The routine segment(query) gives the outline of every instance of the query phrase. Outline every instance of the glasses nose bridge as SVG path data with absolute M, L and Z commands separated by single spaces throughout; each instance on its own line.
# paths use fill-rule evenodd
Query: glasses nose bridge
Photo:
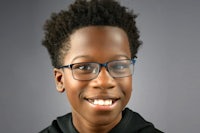
M 105 62 L 107 63 L 98 63 L 99 67 L 99 71 L 97 75 L 97 76 L 101 73 L 102 67 L 106 67 L 105 68 L 108 74 L 112 77 L 112 76 L 109 71 L 108 66 L 109 62 Z
M 106 71 L 110 74 L 108 67 L 108 63 L 110 62 L 105 62 L 107 63 L 98 63 L 99 65 L 99 71 L 98 76 L 101 71 L 103 66 L 104 68 L 105 66 Z
M 107 66 L 108 62 L 101 64 L 100 62 L 99 64 L 100 68 L 99 71 L 100 73 L 102 66 L 103 68 L 104 66 L 109 73 L 108 68 L 108 64 Z

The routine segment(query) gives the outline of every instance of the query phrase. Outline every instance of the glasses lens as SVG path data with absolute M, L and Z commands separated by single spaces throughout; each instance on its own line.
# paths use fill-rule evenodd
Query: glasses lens
M 108 63 L 108 69 L 112 77 L 124 77 L 132 75 L 133 71 L 133 64 L 131 60 L 121 60 L 117 61 L 113 61 Z
M 99 69 L 99 64 L 95 63 L 76 63 L 78 64 L 74 64 L 72 67 L 72 72 L 75 79 L 80 80 L 90 80 L 94 78 L 98 75 Z

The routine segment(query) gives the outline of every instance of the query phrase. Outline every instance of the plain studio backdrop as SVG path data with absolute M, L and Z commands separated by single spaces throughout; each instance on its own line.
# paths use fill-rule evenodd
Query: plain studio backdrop
M 132 9 L 138 14 L 137 23 L 140 32 L 143 45 L 139 51 L 133 79 L 133 93 L 128 107 L 141 114 L 145 119 L 154 123 L 156 127 L 168 133 L 195 133 L 199 132 L 200 122 L 200 53 L 200 25 L 200 1 L 196 0 L 121 0 L 120 2 Z M 0 76 L 0 83 L 0 133 L 34 133 L 39 131 L 51 124 L 52 120 L 59 116 L 70 112 L 70 106 L 65 95 L 57 92 L 55 87 L 52 68 L 48 54 L 45 48 L 41 46 L 41 42 L 43 35 L 42 27 L 46 19 L 50 16 L 51 12 L 56 12 L 67 7 L 73 0 L 1 0 L 0 5 Z

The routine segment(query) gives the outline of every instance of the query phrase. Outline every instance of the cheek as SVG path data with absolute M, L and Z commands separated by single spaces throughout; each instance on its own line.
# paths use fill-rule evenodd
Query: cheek
M 74 109 L 78 108 L 81 104 L 80 105 L 81 101 L 80 96 L 80 92 L 81 92 L 79 88 L 80 88 L 79 86 L 72 81 L 70 82 L 69 82 L 65 85 L 66 89 L 65 87 L 66 96 L 72 108 Z
M 127 92 L 131 92 L 132 90 L 132 77 L 126 77 L 128 78 L 123 78 L 125 79 L 120 81 L 120 86 L 122 87 L 123 91 Z
M 64 85 L 66 94 L 69 101 L 72 106 L 79 106 L 79 102 L 82 100 L 81 97 L 82 94 L 85 87 L 86 87 L 86 83 L 78 81 L 78 80 L 73 79 L 73 78 L 70 73 L 66 73 L 65 77 L 64 78 Z
M 78 82 L 73 79 L 69 79 L 71 80 L 66 79 L 64 83 L 66 93 L 69 99 L 74 98 L 74 100 L 76 96 L 76 99 L 78 95 L 79 96 L 80 91 L 82 87 L 82 85 L 78 83 L 76 83 Z
M 127 104 L 131 96 L 132 92 L 132 77 L 127 77 L 125 78 L 122 80 L 123 79 L 120 80 L 119 78 L 119 85 L 121 89 L 122 87 L 122 90 L 120 90 L 124 93 L 125 99 L 124 99 Z
M 78 81 L 73 78 L 71 71 L 66 71 L 64 74 L 64 80 L 63 81 L 65 89 L 68 95 L 69 94 L 79 92 L 77 91 L 78 89 L 79 87 L 80 89 L 79 85 L 80 87 L 80 83 L 78 83 Z

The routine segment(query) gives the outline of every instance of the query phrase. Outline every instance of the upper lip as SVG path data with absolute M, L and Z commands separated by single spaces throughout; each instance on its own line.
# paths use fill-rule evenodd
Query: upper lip
M 93 97 L 86 97 L 83 99 L 89 100 L 93 100 L 97 99 L 108 100 L 108 99 L 111 100 L 116 100 L 121 99 L 119 97 L 107 96 L 95 96 Z

